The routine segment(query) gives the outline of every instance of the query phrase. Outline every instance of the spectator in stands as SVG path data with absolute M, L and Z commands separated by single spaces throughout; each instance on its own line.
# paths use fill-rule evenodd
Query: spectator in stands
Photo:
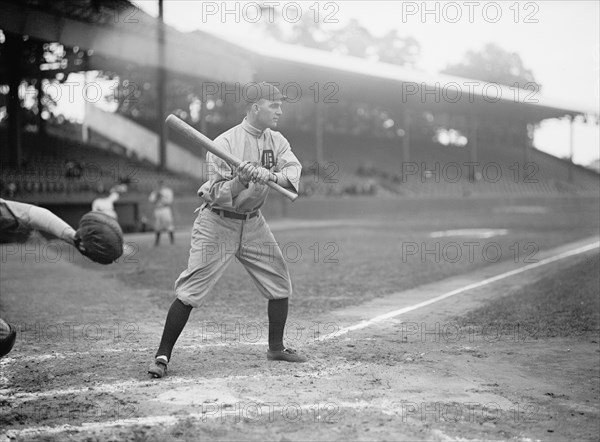
M 132 180 L 130 176 L 125 176 L 127 177 L 121 177 L 119 178 L 119 182 L 122 184 L 128 185 L 132 184 Z
M 82 165 L 77 161 L 67 161 L 65 164 L 65 177 L 68 179 L 77 179 L 81 178 L 83 171 Z
M 16 183 L 11 181 L 12 182 L 9 182 L 7 186 L 7 190 L 8 198 L 12 198 L 16 195 L 17 191 L 17 187 Z
M 172 190 L 164 185 L 163 180 L 159 180 L 156 189 L 152 191 L 149 197 L 149 201 L 154 204 L 155 234 L 155 247 L 159 245 L 160 241 L 160 236 L 162 231 L 167 231 L 169 234 L 171 244 L 174 244 L 174 227 L 172 211 L 171 207 L 173 203 L 174 195 Z
M 122 184 L 114 186 L 110 189 L 108 196 L 100 197 L 93 200 L 92 205 L 92 211 L 96 211 L 105 213 L 115 219 L 119 219 L 118 218 L 114 205 L 114 203 L 120 199 L 120 194 L 127 191 L 127 186 Z

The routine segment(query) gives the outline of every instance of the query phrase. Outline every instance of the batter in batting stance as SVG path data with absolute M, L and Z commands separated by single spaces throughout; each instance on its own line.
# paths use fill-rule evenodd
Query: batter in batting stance
M 278 132 L 273 130 L 282 114 L 282 103 L 286 98 L 276 87 L 267 83 L 259 83 L 248 88 L 248 96 L 252 95 L 244 120 L 215 139 L 217 146 L 244 161 L 237 169 L 233 169 L 226 162 L 209 152 L 207 157 L 209 180 L 199 188 L 198 194 L 204 201 L 193 227 L 188 267 L 180 275 L 175 284 L 176 298 L 169 310 L 158 350 L 148 372 L 154 377 L 159 378 L 165 376 L 173 348 L 190 315 L 192 308 L 199 306 L 235 257 L 243 264 L 261 294 L 268 299 L 268 312 L 269 326 L 267 359 L 291 362 L 305 362 L 306 358 L 283 344 L 284 329 L 288 313 L 288 298 L 293 291 L 286 263 L 271 231 L 259 209 L 265 202 L 270 188 L 265 184 L 271 179 L 283 187 L 297 192 L 302 168 L 288 141 Z

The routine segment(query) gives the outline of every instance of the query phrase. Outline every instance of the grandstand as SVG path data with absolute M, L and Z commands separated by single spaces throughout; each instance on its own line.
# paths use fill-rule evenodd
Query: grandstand
M 600 176 L 595 172 L 532 148 L 527 149 L 528 158 L 523 158 L 522 149 L 517 146 L 504 146 L 500 148 L 481 146 L 477 160 L 473 164 L 467 147 L 445 146 L 433 141 L 419 143 L 408 163 L 402 161 L 397 140 L 379 139 L 336 134 L 325 137 L 327 155 L 321 169 L 317 169 L 313 145 L 301 134 L 292 134 L 289 138 L 299 156 L 305 160 L 303 191 L 305 195 L 379 194 L 389 196 L 420 197 L 519 196 L 572 195 L 584 195 L 597 196 L 600 189 Z
M 284 83 L 295 83 L 307 94 L 313 83 L 323 85 L 335 78 L 339 93 L 337 106 L 309 100 L 290 105 L 280 127 L 304 165 L 300 192 L 304 197 L 370 195 L 374 197 L 434 198 L 488 196 L 598 195 L 600 182 L 598 174 L 532 148 L 525 128 L 544 119 L 587 114 L 588 110 L 539 97 L 537 103 L 517 102 L 504 96 L 500 102 L 489 104 L 478 89 L 474 101 L 444 102 L 423 100 L 418 92 L 405 97 L 398 93 L 409 83 L 432 89 L 446 82 L 463 83 L 469 79 L 445 76 L 433 76 L 383 63 L 376 63 L 304 48 L 277 46 L 277 50 L 261 48 L 200 32 L 184 34 L 167 27 L 163 45 L 169 58 L 162 63 L 156 59 L 159 21 L 138 10 L 139 23 L 118 23 L 92 18 L 63 1 L 60 9 L 29 0 L 22 9 L 13 0 L 3 0 L 14 20 L 0 20 L 0 29 L 46 41 L 57 41 L 68 47 L 92 51 L 89 68 L 116 72 L 151 71 L 162 65 L 182 90 L 197 91 L 203 81 L 211 80 L 221 85 L 275 78 Z M 158 179 L 163 179 L 183 201 L 181 212 L 198 203 L 194 193 L 204 179 L 202 161 L 205 153 L 170 134 L 163 153 L 161 130 L 155 121 L 102 111 L 88 103 L 86 107 L 85 132 L 80 125 L 52 119 L 45 122 L 44 132 L 35 127 L 36 116 L 17 117 L 9 110 L 9 119 L 0 123 L 1 151 L 0 195 L 51 207 L 73 224 L 99 193 L 117 183 L 128 183 L 129 191 L 117 205 L 120 219 L 126 230 L 139 229 L 141 215 L 147 212 L 147 196 Z M 219 102 L 222 89 L 205 98 L 201 120 L 194 123 L 183 109 L 168 108 L 212 137 L 238 122 L 242 106 Z M 395 120 L 393 131 L 373 133 L 368 124 L 356 125 L 347 117 L 362 106 L 382 108 Z M 449 128 L 452 119 L 469 138 L 465 146 L 444 146 L 431 137 L 437 128 Z M 110 17 L 111 6 L 121 14 L 132 6 L 124 0 L 116 2 L 98 2 L 101 13 Z M 140 37 L 156 46 L 138 55 Z M 20 125 L 20 146 L 15 147 L 10 129 Z M 502 120 L 510 130 L 503 133 L 493 122 Z M 123 44 L 117 47 L 106 44 L 118 35 Z M 190 57 L 181 47 L 196 51 L 198 57 Z M 64 29 L 57 26 L 56 17 L 64 17 Z M 49 23 L 43 30 L 32 25 L 37 22 Z M 205 106 L 211 100 L 215 108 L 209 112 Z M 486 125 L 497 130 L 493 133 L 484 131 Z
M 57 133 L 42 137 L 32 134 L 25 134 L 24 138 L 25 158 L 20 167 L 16 168 L 7 167 L 2 169 L 2 183 L 12 182 L 16 184 L 16 195 L 22 197 L 32 197 L 41 201 L 50 200 L 61 194 L 66 194 L 78 200 L 86 200 L 87 193 L 95 194 L 98 190 L 107 189 L 116 184 L 127 184 L 130 193 L 150 193 L 158 179 L 162 180 L 176 191 L 187 192 L 194 189 L 198 183 L 191 177 L 166 171 L 157 171 L 154 165 L 130 155 L 123 147 L 103 139 L 98 135 L 91 138 L 98 138 L 86 144 L 80 141 L 75 141 L 50 127 L 51 132 Z
M 160 178 L 179 195 L 193 196 L 198 186 L 197 180 L 184 174 L 157 170 L 155 165 L 133 156 L 122 147 L 103 138 L 97 134 L 93 134 L 87 144 L 75 139 L 78 127 L 68 124 L 60 126 L 47 126 L 48 134 L 42 137 L 34 133 L 25 133 L 23 137 L 24 159 L 18 167 L 11 166 L 3 159 L 0 174 L 0 195 L 4 198 L 11 198 L 40 205 L 59 212 L 68 223 L 76 224 L 81 215 L 90 209 L 93 200 L 116 184 L 127 184 L 128 192 L 122 196 L 116 207 L 124 231 L 132 231 L 140 229 L 141 215 L 147 212 L 147 197 Z

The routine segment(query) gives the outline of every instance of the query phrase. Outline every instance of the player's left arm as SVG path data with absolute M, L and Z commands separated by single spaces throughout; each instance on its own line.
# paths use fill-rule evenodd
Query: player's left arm
M 276 178 L 275 182 L 286 189 L 298 192 L 302 166 L 293 152 L 289 143 L 285 138 L 282 137 L 277 147 L 276 158 L 277 163 L 272 173 Z
M 76 231 L 63 220 L 49 210 L 29 204 L 5 200 L 8 207 L 18 220 L 21 223 L 29 228 L 47 233 L 71 244 L 75 244 L 75 237 Z
M 120 192 L 114 189 L 111 189 L 108 199 L 114 203 L 120 199 Z

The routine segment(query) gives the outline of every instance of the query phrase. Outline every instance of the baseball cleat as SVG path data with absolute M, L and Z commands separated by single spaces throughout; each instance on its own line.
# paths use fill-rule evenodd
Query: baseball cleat
M 284 350 L 276 351 L 268 350 L 267 355 L 267 359 L 273 361 L 281 361 L 302 363 L 307 361 L 307 358 L 298 354 L 296 351 L 290 348 L 285 348 Z
M 161 361 L 157 360 L 155 360 L 151 365 L 148 370 L 148 373 L 154 378 L 160 378 L 164 377 L 167 373 L 167 364 Z

